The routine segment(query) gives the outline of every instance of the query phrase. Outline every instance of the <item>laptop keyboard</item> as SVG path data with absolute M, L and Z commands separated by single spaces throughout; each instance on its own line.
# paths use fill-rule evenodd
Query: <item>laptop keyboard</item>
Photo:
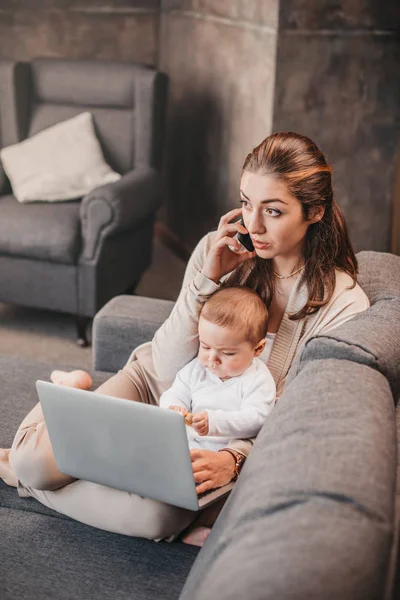
M 198 499 L 203 498 L 208 495 L 216 491 L 218 488 L 214 488 L 209 490 L 208 490 L 202 493 L 198 494 Z

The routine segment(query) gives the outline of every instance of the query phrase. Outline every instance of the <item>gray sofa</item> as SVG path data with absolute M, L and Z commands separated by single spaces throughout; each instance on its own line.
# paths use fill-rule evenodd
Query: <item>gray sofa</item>
M 38 202 L 23 205 L 15 199 L 0 162 L 0 301 L 70 313 L 77 316 L 78 342 L 85 345 L 85 328 L 87 321 L 112 297 L 132 290 L 151 261 L 153 230 L 156 212 L 161 202 L 159 175 L 162 161 L 167 90 L 167 77 L 151 68 L 124 62 L 38 58 L 28 64 L 0 60 L 0 148 L 14 144 L 55 124 L 87 111 L 92 113 L 97 134 L 106 160 L 113 169 L 123 175 L 119 181 L 95 189 L 82 199 L 60 203 Z
M 264 426 L 236 486 L 201 551 L 178 542 L 170 544 L 130 538 L 92 529 L 47 509 L 32 499 L 19 499 L 13 490 L 0 483 L 0 596 L 3 600 L 47 598 L 86 600 L 90 598 L 210 600 L 268 600 L 386 600 L 397 598 L 396 575 L 399 516 L 398 428 L 396 424 L 396 404 L 400 391 L 400 257 L 363 251 L 359 256 L 360 282 L 372 302 L 371 308 L 329 334 L 310 340 L 292 366 L 286 390 Z M 123 365 L 134 346 L 150 338 L 172 309 L 171 302 L 123 295 L 110 301 L 97 315 L 94 322 L 94 374 L 96 384 Z M 0 359 L 0 448 L 9 445 L 18 423 L 35 400 L 34 380 L 47 377 L 52 366 L 4 357 Z

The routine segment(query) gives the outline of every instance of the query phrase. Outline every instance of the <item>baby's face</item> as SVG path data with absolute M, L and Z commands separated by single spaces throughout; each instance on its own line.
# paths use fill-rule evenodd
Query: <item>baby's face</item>
M 244 339 L 243 333 L 232 331 L 231 329 L 211 323 L 205 319 L 200 317 L 199 324 L 199 339 L 200 343 L 199 354 L 200 363 L 221 379 L 227 379 L 240 375 L 248 368 L 256 354 L 254 346 Z

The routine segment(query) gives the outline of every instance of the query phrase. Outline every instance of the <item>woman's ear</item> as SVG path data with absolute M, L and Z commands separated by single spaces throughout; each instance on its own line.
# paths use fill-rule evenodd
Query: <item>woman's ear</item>
M 308 222 L 309 220 L 310 224 L 316 223 L 322 220 L 323 217 L 325 212 L 325 207 L 322 206 L 310 211 Z
M 258 357 L 261 354 L 265 347 L 266 343 L 266 339 L 262 339 L 257 345 L 254 350 L 254 357 Z

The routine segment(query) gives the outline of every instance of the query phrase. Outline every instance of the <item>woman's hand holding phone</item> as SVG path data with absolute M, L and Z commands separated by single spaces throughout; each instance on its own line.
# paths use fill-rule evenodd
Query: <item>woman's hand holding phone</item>
M 244 235 L 249 234 L 240 221 L 232 222 L 231 221 L 242 214 L 242 209 L 238 208 L 231 211 L 221 217 L 214 242 L 207 255 L 205 262 L 201 271 L 205 276 L 218 284 L 221 278 L 237 268 L 241 263 L 254 257 L 257 253 L 244 250 L 242 244 L 237 240 L 236 236 L 239 232 Z M 233 251 L 229 246 L 235 249 Z

